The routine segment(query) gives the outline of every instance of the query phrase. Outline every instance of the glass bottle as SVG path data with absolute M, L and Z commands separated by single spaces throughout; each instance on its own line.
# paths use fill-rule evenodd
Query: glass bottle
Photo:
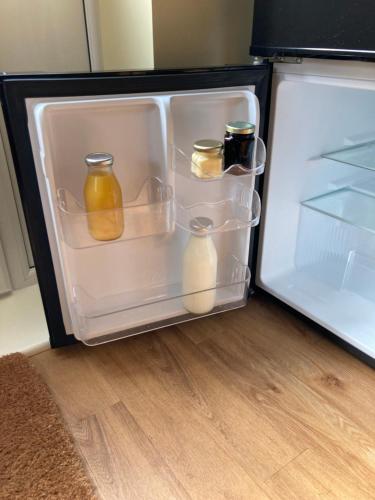
M 216 293 L 217 271 L 217 252 L 213 240 L 209 233 L 213 226 L 212 220 L 205 217 L 198 217 L 190 221 L 190 227 L 193 232 L 185 249 L 183 256 L 183 271 L 182 286 L 184 295 L 183 300 L 184 306 L 186 310 L 194 314 L 204 314 L 209 312 L 215 307 Z
M 191 169 L 193 174 L 200 178 L 209 178 L 220 177 L 223 172 L 223 143 L 217 140 L 205 139 L 203 140 L 199 140 L 194 143 L 194 152 L 192 156 Z
M 105 153 L 91 153 L 86 156 L 85 161 L 88 168 L 88 173 L 84 188 L 84 198 L 87 214 L 88 228 L 91 235 L 94 239 L 102 241 L 114 240 L 118 238 L 122 235 L 124 228 L 122 196 L 121 188 L 117 179 L 112 170 L 113 158 L 111 154 Z
M 224 170 L 228 170 L 232 165 L 237 165 L 237 167 L 232 167 L 229 172 L 230 173 L 236 175 L 240 175 L 246 172 L 247 169 L 251 169 L 252 163 L 255 140 L 255 125 L 248 122 L 234 121 L 226 123 L 226 131 L 224 139 Z

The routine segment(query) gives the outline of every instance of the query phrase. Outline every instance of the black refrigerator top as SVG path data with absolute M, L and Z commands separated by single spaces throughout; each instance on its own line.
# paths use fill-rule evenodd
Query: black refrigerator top
M 341 58 L 375 60 L 375 0 L 255 0 L 252 44 L 250 50 L 251 55 L 269 57 L 301 56 L 308 57 Z

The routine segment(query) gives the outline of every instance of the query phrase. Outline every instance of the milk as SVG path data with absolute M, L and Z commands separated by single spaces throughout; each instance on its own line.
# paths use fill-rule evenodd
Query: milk
M 207 228 L 206 226 L 200 235 L 192 234 L 186 247 L 183 256 L 183 294 L 193 294 L 183 296 L 183 303 L 185 308 L 190 312 L 194 314 L 204 314 L 209 312 L 215 307 L 217 271 L 217 254 L 215 246 L 210 235 L 206 234 Z M 198 219 L 202 220 L 206 218 L 198 218 L 193 221 Z M 207 290 L 201 292 L 199 290 Z

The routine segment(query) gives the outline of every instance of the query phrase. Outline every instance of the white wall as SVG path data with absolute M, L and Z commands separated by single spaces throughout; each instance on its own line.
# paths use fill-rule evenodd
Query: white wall
M 96 25 L 98 32 L 100 58 L 99 69 L 109 70 L 122 69 L 152 69 L 154 64 L 152 21 L 152 0 L 94 0 L 96 4 L 95 9 L 97 16 Z
M 249 62 L 249 50 L 251 35 L 253 4 L 253 0 L 153 0 L 154 59 L 156 68 L 175 67 L 204 66 L 231 64 L 245 64 Z
M 13 72 L 41 71 L 46 72 L 81 71 L 89 70 L 89 61 L 82 1 L 76 0 L 0 0 L 0 71 Z

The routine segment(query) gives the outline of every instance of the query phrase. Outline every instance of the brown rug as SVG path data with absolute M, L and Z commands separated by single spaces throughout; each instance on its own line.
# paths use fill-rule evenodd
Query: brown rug
M 64 424 L 59 410 L 46 385 L 24 355 L 13 354 L 0 358 L 0 499 L 76 499 L 83 500 L 95 498 L 94 490 L 80 457 L 75 449 L 72 438 Z

